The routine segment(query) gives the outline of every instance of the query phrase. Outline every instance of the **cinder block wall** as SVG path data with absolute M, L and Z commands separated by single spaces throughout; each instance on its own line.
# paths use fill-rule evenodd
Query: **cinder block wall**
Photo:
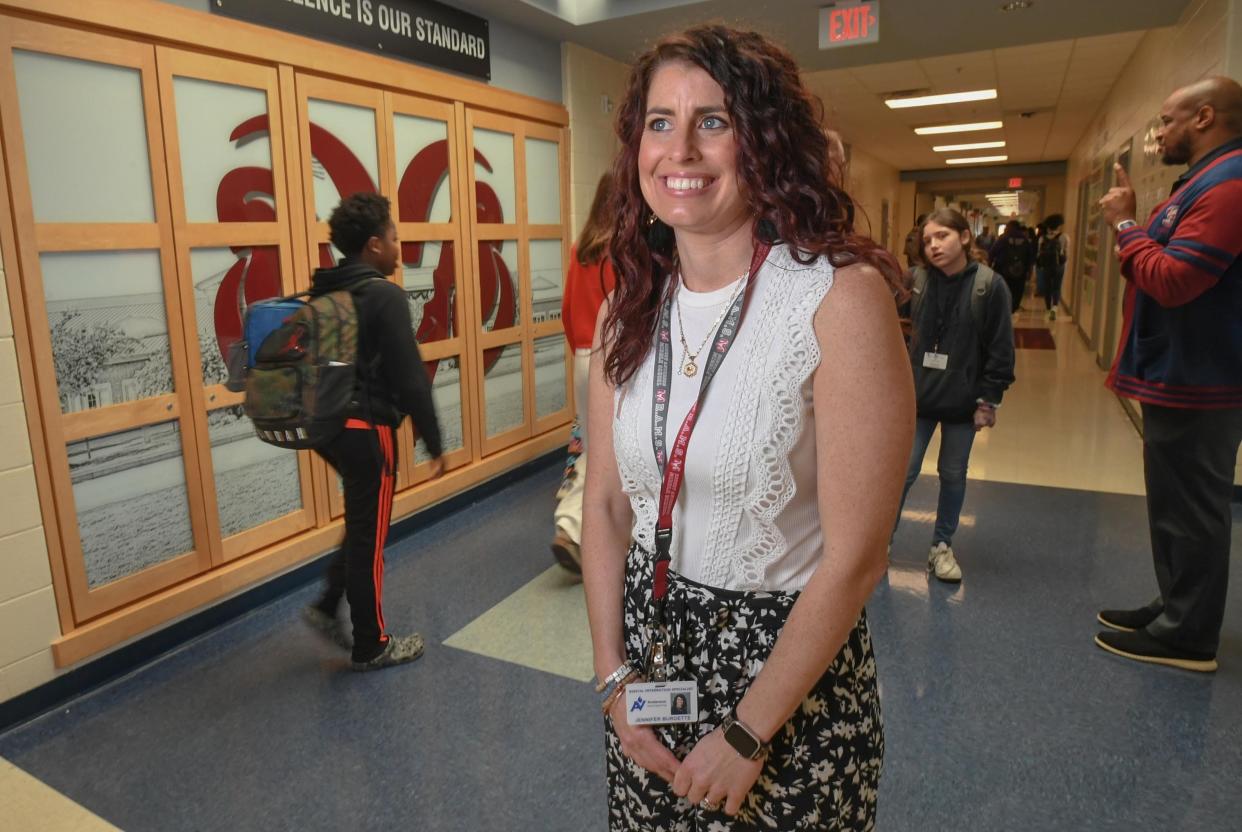
M 5 275 L 0 261 L 0 701 L 8 700 L 55 677 L 50 646 L 60 633 L 44 531 L 37 493 L 19 375 Z

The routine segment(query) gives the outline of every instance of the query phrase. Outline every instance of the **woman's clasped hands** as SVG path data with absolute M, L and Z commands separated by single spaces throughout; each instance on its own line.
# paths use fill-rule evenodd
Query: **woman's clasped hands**
M 690 802 L 710 811 L 721 811 L 730 816 L 737 814 L 763 768 L 764 760 L 746 760 L 725 740 L 722 730 L 718 727 L 700 740 L 682 762 L 661 742 L 651 727 L 630 725 L 627 720 L 625 699 L 622 695 L 610 708 L 609 713 L 624 754 L 634 762 L 670 783 L 674 793 Z

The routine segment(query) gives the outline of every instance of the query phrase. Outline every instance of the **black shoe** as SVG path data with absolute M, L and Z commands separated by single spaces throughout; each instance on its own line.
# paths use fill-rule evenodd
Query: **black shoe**
M 1184 650 L 1170 646 L 1158 640 L 1142 629 L 1131 633 L 1119 632 L 1100 632 L 1095 638 L 1095 643 L 1104 650 L 1123 657 L 1143 662 L 1158 664 L 1195 672 L 1213 672 L 1217 670 L 1217 663 L 1215 655 Z
M 563 534 L 557 533 L 551 544 L 551 550 L 558 563 L 568 571 L 576 575 L 582 575 L 580 547 Z
M 424 648 L 423 638 L 417 632 L 408 636 L 388 636 L 383 651 L 372 659 L 365 661 L 352 661 L 351 666 L 354 671 L 368 671 L 380 669 L 414 661 L 422 655 Z
M 1131 610 L 1102 610 L 1097 615 L 1097 620 L 1105 626 L 1120 632 L 1133 632 L 1144 629 L 1159 616 L 1159 610 L 1153 611 L 1149 606 Z

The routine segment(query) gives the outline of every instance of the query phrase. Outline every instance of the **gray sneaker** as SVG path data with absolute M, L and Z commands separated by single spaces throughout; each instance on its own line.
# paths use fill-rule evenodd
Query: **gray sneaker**
M 417 633 L 406 636 L 389 636 L 383 652 L 372 659 L 363 662 L 355 661 L 351 663 L 352 669 L 356 671 L 371 671 L 414 661 L 422 655 L 424 648 L 423 637 Z
M 326 613 L 316 606 L 312 605 L 302 609 L 302 619 L 316 632 L 334 644 L 345 649 L 351 649 L 353 645 L 352 638 L 341 620 Z

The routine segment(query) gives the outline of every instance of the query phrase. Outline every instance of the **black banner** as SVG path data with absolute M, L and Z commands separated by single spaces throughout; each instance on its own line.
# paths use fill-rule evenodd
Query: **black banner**
M 488 21 L 431 0 L 214 0 L 212 7 L 216 13 L 293 33 L 336 42 L 387 56 L 402 58 L 490 80 L 490 49 Z

